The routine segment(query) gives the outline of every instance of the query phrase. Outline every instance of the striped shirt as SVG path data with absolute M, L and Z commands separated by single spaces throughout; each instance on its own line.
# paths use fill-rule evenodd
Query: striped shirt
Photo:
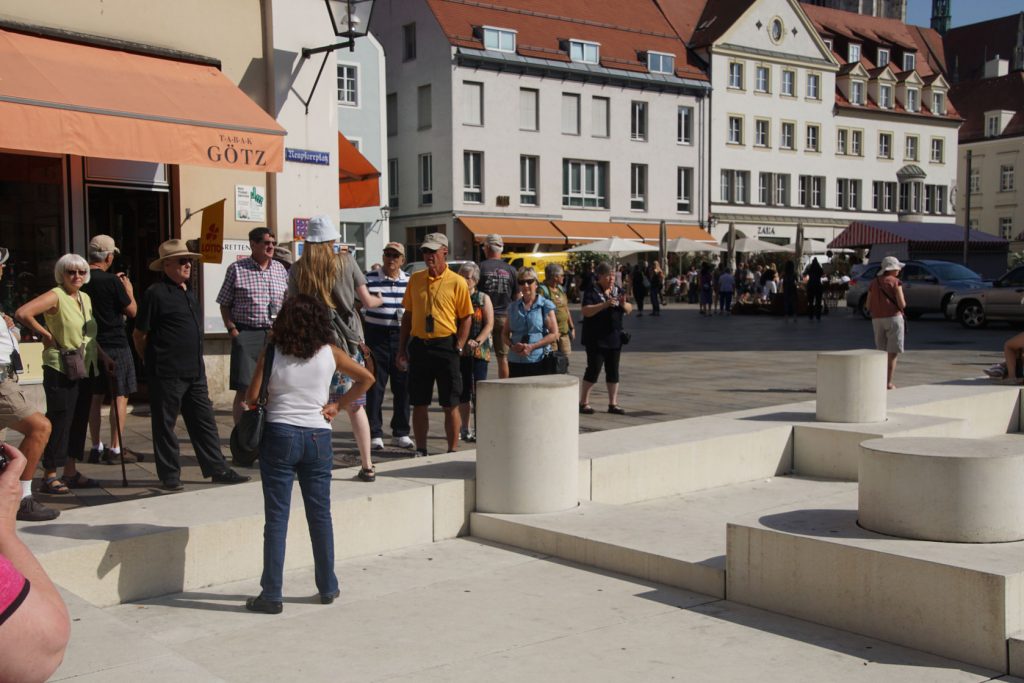
M 397 278 L 393 279 L 386 276 L 382 269 L 366 272 L 367 287 L 370 293 L 380 296 L 383 300 L 382 307 L 365 309 L 365 323 L 387 327 L 400 327 L 404 311 L 402 303 L 409 277 L 404 271 L 399 270 Z

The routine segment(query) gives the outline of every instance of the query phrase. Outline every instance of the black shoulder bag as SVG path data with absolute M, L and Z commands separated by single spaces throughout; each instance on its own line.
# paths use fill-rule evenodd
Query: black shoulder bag
M 269 384 L 275 353 L 275 345 L 271 342 L 267 347 L 264 363 L 260 390 L 255 408 L 244 411 L 237 425 L 233 428 L 230 439 L 230 447 L 233 463 L 248 467 L 257 459 L 266 421 L 266 405 L 268 398 Z

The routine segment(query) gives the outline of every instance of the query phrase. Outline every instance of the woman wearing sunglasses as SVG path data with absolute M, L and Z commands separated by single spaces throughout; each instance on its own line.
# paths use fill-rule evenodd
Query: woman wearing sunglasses
M 508 323 L 505 329 L 506 343 L 509 349 L 508 357 L 510 377 L 520 377 L 546 374 L 543 360 L 549 349 L 548 347 L 558 339 L 558 327 L 555 312 L 555 304 L 538 293 L 538 283 L 536 271 L 529 267 L 522 267 L 518 272 L 517 281 L 520 298 L 509 305 L 508 316 Z
M 54 273 L 57 286 L 31 300 L 16 311 L 16 318 L 35 333 L 43 341 L 43 385 L 47 407 L 46 417 L 51 421 L 52 430 L 42 457 L 44 476 L 40 493 L 67 495 L 70 489 L 98 487 L 98 483 L 76 471 L 76 459 L 82 459 L 91 402 L 93 380 L 100 375 L 98 363 L 113 364 L 96 343 L 97 324 L 93 315 L 91 299 L 81 288 L 90 278 L 90 269 L 85 259 L 77 254 L 65 254 L 56 263 Z M 41 315 L 45 318 L 45 328 L 36 318 Z M 63 468 L 63 476 L 58 479 L 57 468 Z M 77 356 L 81 356 L 83 368 L 78 367 Z

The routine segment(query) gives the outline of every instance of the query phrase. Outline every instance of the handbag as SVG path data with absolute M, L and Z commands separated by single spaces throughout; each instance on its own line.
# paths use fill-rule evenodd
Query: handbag
M 552 351 L 545 355 L 542 360 L 543 364 L 544 374 L 567 374 L 569 366 L 569 359 L 568 355 L 560 351 Z
M 234 463 L 243 466 L 250 466 L 258 457 L 266 420 L 266 404 L 268 399 L 269 383 L 275 352 L 275 347 L 271 342 L 267 347 L 262 375 L 262 380 L 255 408 L 243 412 L 237 425 L 233 428 L 230 439 L 230 449 Z
M 631 340 L 631 333 L 624 331 L 620 331 L 620 342 L 623 346 L 628 344 Z
M 64 375 L 70 380 L 75 381 L 86 378 L 87 374 L 84 357 L 84 344 L 75 349 L 61 350 L 59 352 Z
M 11 328 L 7 328 L 8 335 L 11 340 L 12 346 L 9 362 L 10 371 L 16 374 L 20 374 L 24 371 L 23 364 L 13 333 L 11 332 Z

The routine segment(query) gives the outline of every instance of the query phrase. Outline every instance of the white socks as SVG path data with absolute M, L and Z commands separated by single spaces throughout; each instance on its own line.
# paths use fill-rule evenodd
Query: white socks
M 119 455 L 121 451 L 120 447 L 111 447 L 110 450 L 114 455 Z
M 30 479 L 29 481 L 21 481 L 22 495 L 22 499 L 24 499 L 31 496 L 31 485 L 32 483 Z

